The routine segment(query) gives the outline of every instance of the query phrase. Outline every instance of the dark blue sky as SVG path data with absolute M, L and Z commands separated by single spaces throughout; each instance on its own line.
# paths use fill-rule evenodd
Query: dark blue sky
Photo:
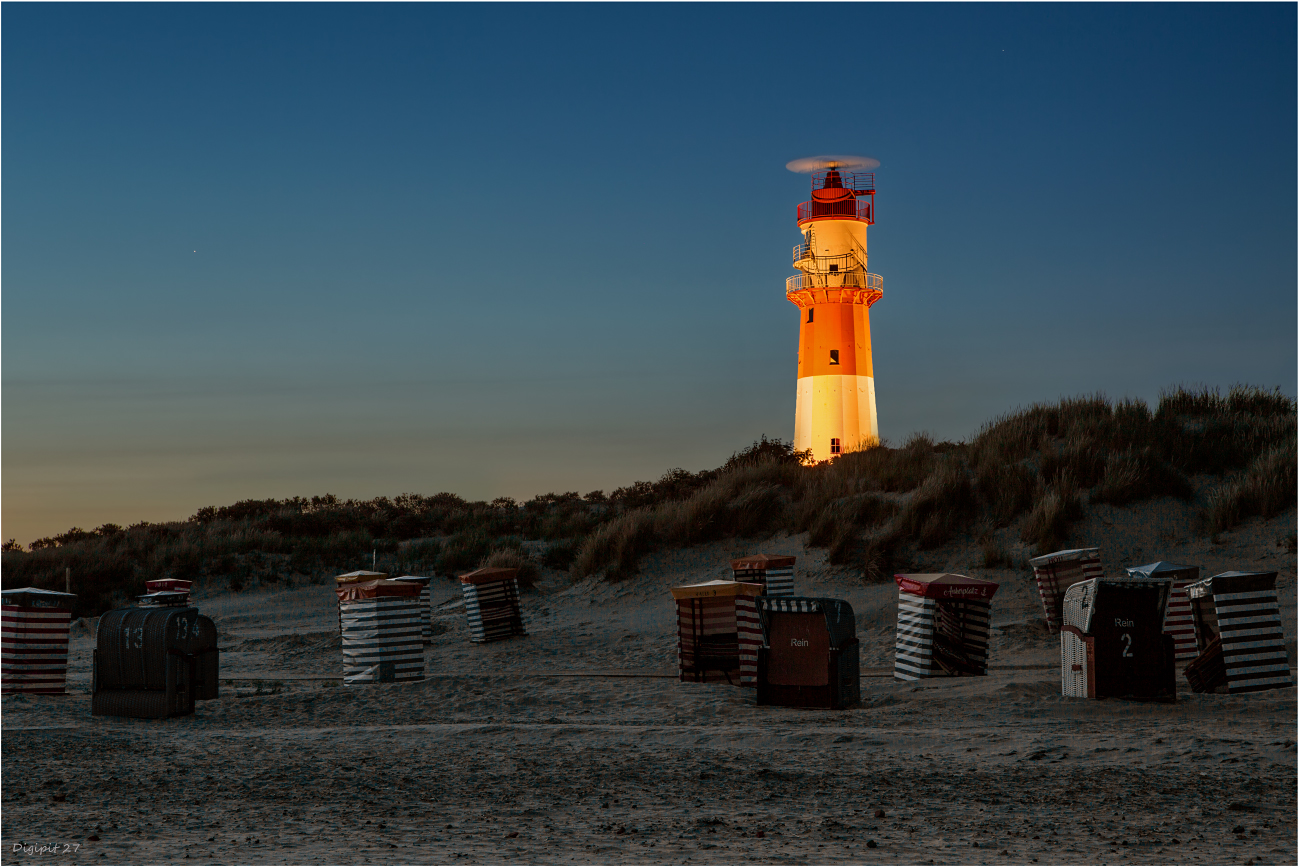
M 72 526 L 185 517 L 198 507 L 249 497 L 454 491 L 473 498 L 613 487 L 675 467 L 710 468 L 759 435 L 792 436 L 798 315 L 783 293 L 807 179 L 783 170 L 788 159 L 820 153 L 864 153 L 877 157 L 878 224 L 870 230 L 871 269 L 885 276 L 872 324 L 881 435 L 896 442 L 917 430 L 959 439 L 1014 405 L 1092 391 L 1151 399 L 1172 383 L 1260 384 L 1296 394 L 1296 7 L 1292 5 L 520 5 L 6 4 L 3 8 L 3 335 L 4 535 L 25 540 Z

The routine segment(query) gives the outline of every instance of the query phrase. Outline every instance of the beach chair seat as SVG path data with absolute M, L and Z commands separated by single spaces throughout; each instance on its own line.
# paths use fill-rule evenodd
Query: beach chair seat
M 851 706 L 860 700 L 859 643 L 852 606 L 844 600 L 802 597 L 762 597 L 757 598 L 763 643 L 758 652 L 756 704 L 761 705 L 833 709 Z
M 1120 578 L 1096 578 L 1071 585 L 1063 595 L 1061 637 L 1061 675 L 1063 696 L 1100 699 L 1110 697 L 1175 702 L 1174 639 L 1162 631 L 1170 584 L 1166 580 L 1141 577 Z

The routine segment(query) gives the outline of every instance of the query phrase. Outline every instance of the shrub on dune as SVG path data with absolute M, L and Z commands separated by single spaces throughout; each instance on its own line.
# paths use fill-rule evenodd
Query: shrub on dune
M 1239 476 L 1214 489 L 1207 498 L 1205 521 L 1210 532 L 1220 532 L 1231 528 L 1250 515 L 1270 518 L 1295 505 L 1297 488 L 1297 455 L 1295 449 L 1279 445 L 1262 454 Z
M 1076 491 L 1068 478 L 1058 478 L 1052 486 L 1043 488 L 1021 531 L 1022 542 L 1035 546 L 1038 553 L 1048 553 L 1062 547 L 1068 537 L 1069 524 L 1081 516 L 1081 505 Z
M 518 569 L 517 578 L 521 586 L 529 587 L 534 584 L 539 573 L 537 565 L 520 547 L 512 546 L 496 548 L 478 562 L 478 568 L 513 568 Z

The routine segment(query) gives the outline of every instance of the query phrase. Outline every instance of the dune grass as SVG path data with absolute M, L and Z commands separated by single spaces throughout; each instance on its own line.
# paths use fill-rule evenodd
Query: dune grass
M 1296 403 L 1279 392 L 1239 385 L 1224 395 L 1213 389 L 1179 387 L 1163 392 L 1154 412 L 1143 402 L 1091 395 L 1018 409 L 983 426 L 968 443 L 939 442 L 918 433 L 898 447 L 878 443 L 814 466 L 787 443 L 763 437 L 712 471 L 669 470 L 659 480 L 637 482 L 610 492 L 545 494 L 526 501 L 468 502 L 450 493 L 344 502 L 333 496 L 249 501 L 201 509 L 187 521 L 71 530 L 23 548 L 10 541 L 3 548 L 3 585 L 62 588 L 65 568 L 71 568 L 78 614 L 97 614 L 142 591 L 144 580 L 163 576 L 225 581 L 234 589 L 296 577 L 313 581 L 374 564 L 380 571 L 451 576 L 484 565 L 518 565 L 530 580 L 538 567 L 567 570 L 576 578 L 602 573 L 611 580 L 633 574 L 644 555 L 656 550 L 779 532 L 807 532 L 809 546 L 826 548 L 829 562 L 859 567 L 865 580 L 888 580 L 913 552 L 940 547 L 965 533 L 982 542 L 987 563 L 1011 562 L 1012 555 L 989 539 L 1002 527 L 1039 552 L 1066 546 L 1072 526 L 1094 502 L 1120 506 L 1164 495 L 1192 500 L 1194 477 L 1213 479 L 1201 504 L 1205 533 L 1223 532 L 1252 516 L 1273 517 L 1296 503 Z M 547 541 L 538 558 L 525 554 L 524 539 Z

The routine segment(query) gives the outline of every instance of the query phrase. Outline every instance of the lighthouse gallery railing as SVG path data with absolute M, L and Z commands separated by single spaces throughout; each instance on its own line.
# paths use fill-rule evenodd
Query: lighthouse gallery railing
M 860 271 L 839 272 L 795 275 L 788 278 L 786 282 L 786 294 L 807 289 L 846 288 L 858 288 L 883 290 L 883 278 L 877 274 Z

